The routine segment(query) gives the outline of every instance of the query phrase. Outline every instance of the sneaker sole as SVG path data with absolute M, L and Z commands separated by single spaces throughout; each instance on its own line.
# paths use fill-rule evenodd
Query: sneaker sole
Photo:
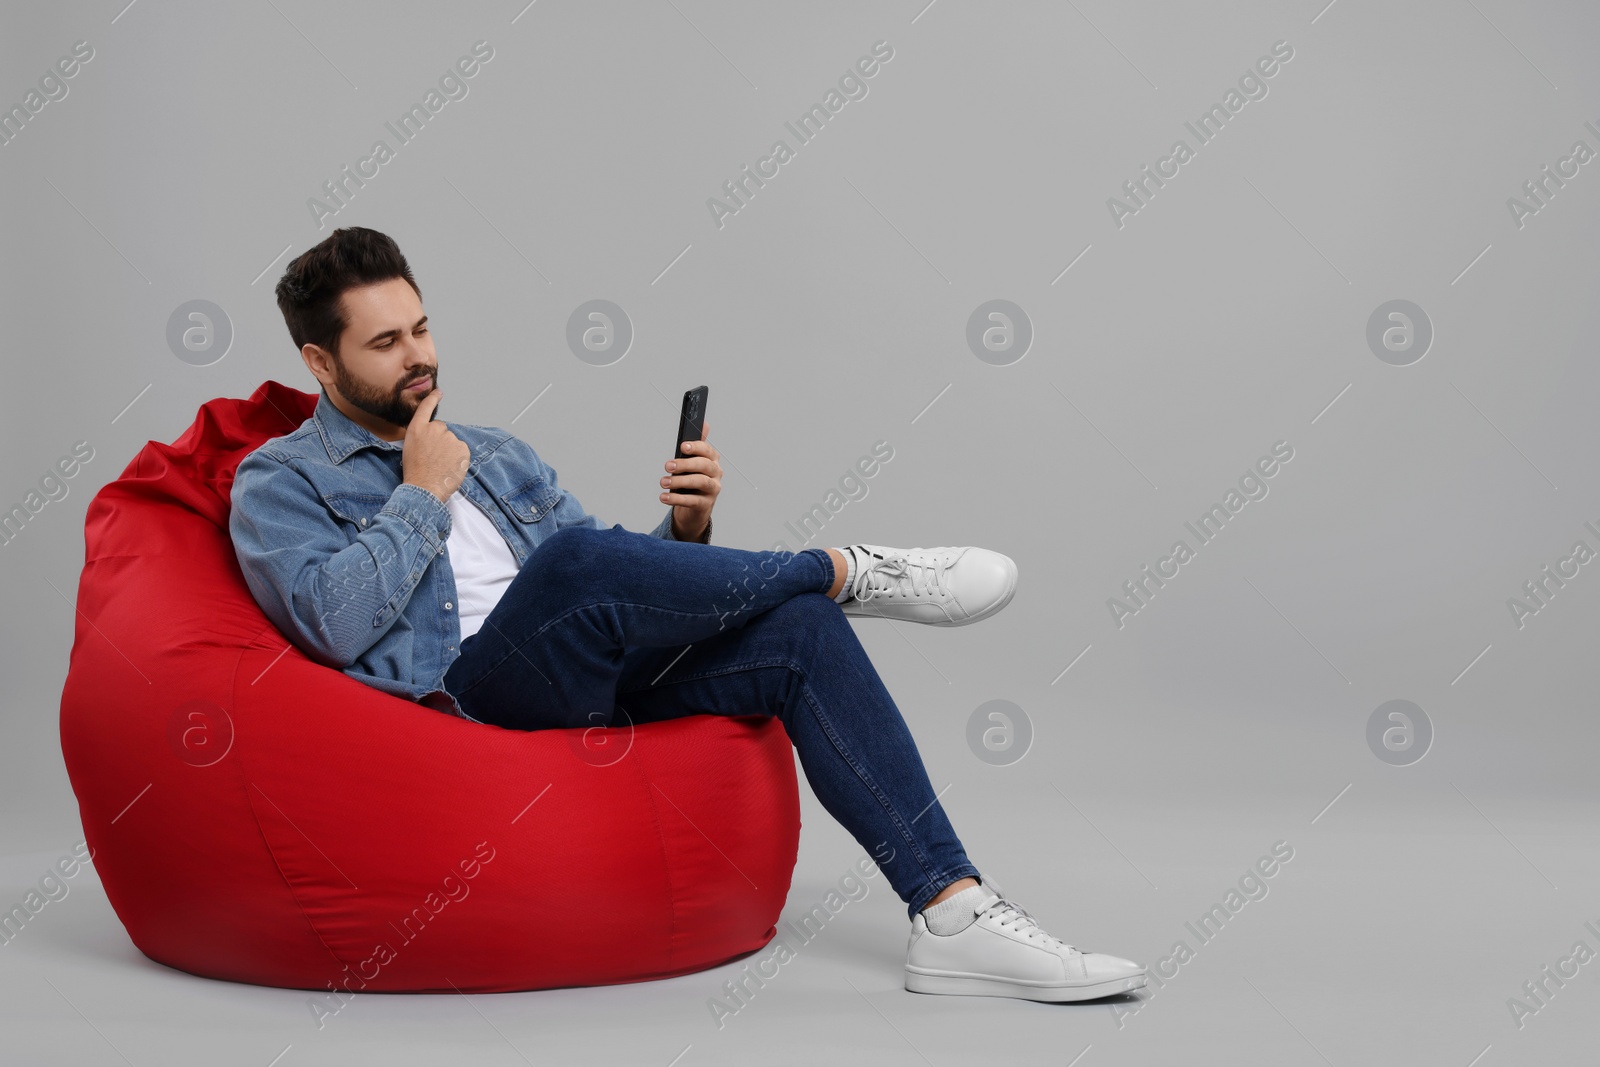
M 905 989 L 919 993 L 1009 997 L 1044 1002 L 1068 1002 L 1088 1000 L 1129 992 L 1146 986 L 1147 978 L 1143 972 L 1134 975 L 1102 980 L 1082 985 L 1064 985 L 1057 983 L 1035 983 L 1001 978 L 963 977 L 922 973 L 907 968 L 905 975 Z
M 961 620 L 943 620 L 931 621 L 906 619 L 897 621 L 917 622 L 922 624 L 949 628 L 967 625 L 983 620 L 996 614 L 1010 603 L 1016 592 L 1018 581 L 1018 570 L 1014 561 L 1007 557 L 1011 579 L 1009 587 L 1005 595 L 980 613 Z M 843 613 L 852 617 L 893 619 L 894 616 L 884 614 L 863 606 L 858 602 L 851 601 L 841 606 Z

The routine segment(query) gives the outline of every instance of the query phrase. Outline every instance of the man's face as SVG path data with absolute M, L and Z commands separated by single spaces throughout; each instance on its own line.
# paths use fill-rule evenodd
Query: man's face
M 327 365 L 335 381 L 326 387 L 353 407 L 403 431 L 409 423 L 422 399 L 438 384 L 437 363 L 432 338 L 420 300 L 410 285 L 401 277 L 344 291 L 340 300 L 348 323 L 339 343 L 338 357 Z

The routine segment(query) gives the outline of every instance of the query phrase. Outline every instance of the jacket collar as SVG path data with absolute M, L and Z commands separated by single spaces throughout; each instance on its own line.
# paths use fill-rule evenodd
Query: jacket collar
M 388 450 L 403 450 L 403 441 L 385 441 L 347 416 L 336 407 L 324 389 L 320 393 L 312 418 L 321 436 L 329 457 L 334 464 L 340 464 L 353 453 L 367 447 L 376 447 Z

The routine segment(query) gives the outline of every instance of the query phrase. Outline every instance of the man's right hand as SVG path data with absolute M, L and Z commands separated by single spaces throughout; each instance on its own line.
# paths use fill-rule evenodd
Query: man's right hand
M 442 393 L 436 386 L 419 404 L 407 428 L 403 443 L 403 481 L 425 488 L 444 502 L 457 490 L 464 478 L 471 459 L 471 448 L 452 433 L 443 421 L 430 421 Z

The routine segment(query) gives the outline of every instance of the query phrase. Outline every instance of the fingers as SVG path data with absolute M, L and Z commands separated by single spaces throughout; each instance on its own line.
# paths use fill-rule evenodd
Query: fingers
M 720 472 L 718 461 L 721 455 L 714 447 L 703 440 L 698 442 L 683 442 L 681 446 L 686 455 L 685 458 L 669 460 L 664 465 L 665 470 L 710 470 L 716 466 Z
M 661 478 L 659 483 L 664 487 L 668 486 L 698 488 L 705 488 L 709 485 L 719 485 L 723 473 L 720 466 L 713 465 L 691 468 L 686 466 L 687 461 L 679 460 L 676 468 Z
M 721 468 L 717 450 L 704 439 L 704 427 L 701 441 L 688 441 L 680 443 L 686 458 L 675 458 L 664 463 L 664 469 L 670 473 L 659 481 L 663 491 L 660 495 L 661 501 L 676 507 L 710 509 L 720 491 Z M 686 494 L 682 490 L 693 490 L 697 492 Z
M 707 475 L 690 473 L 661 478 L 661 486 L 672 490 L 695 489 L 704 492 L 710 490 L 713 484 L 713 479 Z
M 429 422 L 442 394 L 439 387 L 435 386 L 420 402 L 411 420 L 411 425 L 425 424 Z

